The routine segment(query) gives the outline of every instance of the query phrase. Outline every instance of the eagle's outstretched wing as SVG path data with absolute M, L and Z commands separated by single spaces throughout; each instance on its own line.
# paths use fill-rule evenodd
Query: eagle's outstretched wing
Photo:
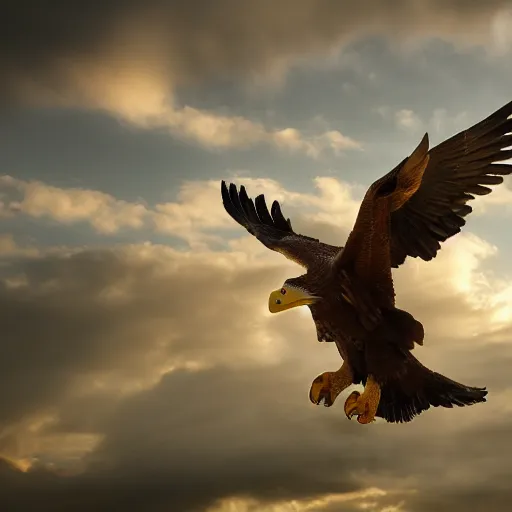
M 464 217 L 473 210 L 467 203 L 477 195 L 485 195 L 493 190 L 485 185 L 495 185 L 503 182 L 502 176 L 512 174 L 512 165 L 505 163 L 498 163 L 512 158 L 512 149 L 505 150 L 512 145 L 512 101 L 486 118 L 486 119 L 446 140 L 429 151 L 429 160 L 423 176 L 421 184 L 415 194 L 398 209 L 391 214 L 391 265 L 396 268 L 404 262 L 407 256 L 418 257 L 427 261 L 435 257 L 440 247 L 440 243 L 457 234 L 465 223 Z
M 315 262 L 317 255 L 315 249 L 320 243 L 318 239 L 305 236 L 294 232 L 289 219 L 285 219 L 278 202 L 274 200 L 269 213 L 263 193 L 256 197 L 254 201 L 248 197 L 244 185 L 238 191 L 236 186 L 232 183 L 227 187 L 226 183 L 222 180 L 221 190 L 224 207 L 231 217 L 268 248 L 282 254 L 291 260 L 305 267 Z
M 422 178 L 429 161 L 429 137 L 425 135 L 416 149 L 396 168 L 373 183 L 368 189 L 360 206 L 354 226 L 343 249 L 339 251 L 332 261 L 332 267 L 335 275 L 344 279 L 347 283 L 351 280 L 359 281 L 359 286 L 353 284 L 360 290 L 364 287 L 370 286 L 373 291 L 374 298 L 382 306 L 394 307 L 394 289 L 391 271 L 391 242 L 392 234 L 389 229 L 391 212 L 400 208 L 414 195 L 421 183 Z M 346 274 L 349 269 L 350 277 Z
M 503 182 L 503 176 L 512 174 L 512 165 L 503 162 L 512 158 L 512 149 L 504 149 L 512 146 L 512 119 L 508 119 L 512 113 L 512 101 L 481 122 L 429 150 L 427 133 L 414 152 L 392 170 L 370 186 L 361 205 L 354 227 L 344 248 L 334 258 L 333 265 L 335 270 L 341 270 L 351 261 L 354 271 L 360 278 L 381 288 L 385 294 L 392 296 L 393 290 L 389 267 L 397 267 L 403 263 L 407 256 L 419 257 L 427 261 L 435 257 L 443 241 L 459 232 L 465 223 L 464 217 L 473 210 L 467 203 L 477 195 L 486 195 L 493 190 L 483 185 L 495 185 Z M 392 197 L 392 203 L 386 203 L 385 197 Z

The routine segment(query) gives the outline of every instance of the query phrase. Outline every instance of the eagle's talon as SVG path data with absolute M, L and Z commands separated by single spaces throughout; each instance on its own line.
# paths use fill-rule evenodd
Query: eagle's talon
M 344 362 L 340 369 L 334 372 L 324 372 L 313 380 L 310 390 L 309 397 L 311 402 L 317 405 L 323 403 L 324 406 L 328 407 L 332 406 L 339 394 L 353 383 L 353 378 L 352 372 L 349 366 Z
M 374 422 L 380 399 L 380 388 L 373 378 L 369 377 L 364 391 L 362 395 L 356 391 L 352 392 L 346 400 L 344 408 L 348 419 L 357 414 L 357 419 L 360 424 L 366 424 Z
M 353 391 L 346 400 L 344 407 L 345 413 L 348 419 L 352 419 L 352 416 L 357 413 L 357 407 L 358 400 L 361 395 L 358 391 Z
M 318 405 L 322 404 L 326 407 L 331 407 L 336 397 L 337 396 L 333 396 L 332 390 L 331 375 L 332 372 L 325 372 L 313 380 L 310 390 L 309 396 L 310 400 L 313 404 Z

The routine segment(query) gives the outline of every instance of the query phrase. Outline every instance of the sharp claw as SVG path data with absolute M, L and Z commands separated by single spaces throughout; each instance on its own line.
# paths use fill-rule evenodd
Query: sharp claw
M 349 420 L 351 420 L 354 415 L 357 414 L 358 400 L 360 396 L 360 392 L 355 391 L 350 394 L 345 403 L 344 409 L 346 415 Z
M 364 393 L 362 394 L 357 391 L 353 391 L 346 400 L 344 406 L 344 411 L 349 421 L 355 415 L 357 415 L 357 419 L 360 424 L 366 424 L 371 423 L 375 420 L 381 395 L 380 385 L 375 380 L 373 376 L 369 375 L 365 387 Z
M 331 384 L 329 375 L 326 371 L 326 373 L 319 376 L 315 379 L 312 384 L 310 389 L 309 396 L 310 400 L 313 404 L 318 405 L 322 404 L 326 407 L 330 407 L 333 402 L 331 394 Z
M 350 420 L 354 417 L 353 416 L 357 414 L 357 410 L 355 409 L 352 410 L 348 413 L 346 415 L 349 420 Z
M 351 407 L 350 409 L 346 411 L 346 415 L 349 420 L 351 420 L 353 416 L 357 413 L 357 407 Z

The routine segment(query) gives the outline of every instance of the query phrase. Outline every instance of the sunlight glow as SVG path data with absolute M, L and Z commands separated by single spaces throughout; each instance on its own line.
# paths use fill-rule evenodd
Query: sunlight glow
M 309 512 L 320 511 L 335 503 L 343 503 L 371 498 L 376 499 L 387 496 L 387 492 L 378 488 L 369 488 L 361 491 L 333 494 L 328 494 L 321 497 L 297 500 L 285 500 L 267 504 L 263 504 L 254 499 L 248 498 L 231 498 L 223 500 L 216 505 L 207 509 L 207 512 Z M 395 507 L 385 507 L 385 512 L 394 512 L 400 510 Z

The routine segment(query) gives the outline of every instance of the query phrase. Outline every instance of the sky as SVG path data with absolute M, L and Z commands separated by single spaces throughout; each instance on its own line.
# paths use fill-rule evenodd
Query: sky
M 512 11 L 509 0 L 412 0 L 340 2 L 333 0 L 187 0 L 104 0 L 100 2 L 8 0 L 0 21 L 0 501 L 15 511 L 340 512 L 508 511 L 512 497 L 512 419 L 510 371 L 512 364 L 512 180 L 477 201 L 462 233 L 446 242 L 432 263 L 411 259 L 394 273 L 398 304 L 425 325 L 425 343 L 414 351 L 423 364 L 464 384 L 489 388 L 487 403 L 449 410 L 432 408 L 404 426 L 379 421 L 365 427 L 343 415 L 344 395 L 330 408 L 314 406 L 307 398 L 311 382 L 320 372 L 337 370 L 342 362 L 334 345 L 319 342 L 308 309 L 271 315 L 266 307 L 269 293 L 303 269 L 259 244 L 224 212 L 220 196 L 221 179 L 245 185 L 250 196 L 265 193 L 269 203 L 277 199 L 298 232 L 343 246 L 366 188 L 410 153 L 428 131 L 431 147 L 477 122 L 512 99 Z

